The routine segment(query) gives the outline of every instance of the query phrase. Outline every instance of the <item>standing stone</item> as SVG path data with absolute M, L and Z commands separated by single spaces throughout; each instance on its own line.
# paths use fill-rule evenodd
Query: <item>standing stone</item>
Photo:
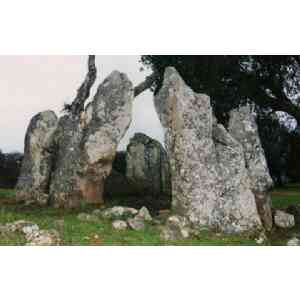
M 126 176 L 136 187 L 140 194 L 145 195 L 149 195 L 156 199 L 161 195 L 169 196 L 168 199 L 170 203 L 171 186 L 170 168 L 166 152 L 159 142 L 141 133 L 136 133 L 128 145 L 126 155 Z
M 31 121 L 27 130 L 25 140 L 24 158 L 23 160 L 20 174 L 16 188 L 16 201 L 35 202 L 42 205 L 47 204 L 51 169 L 52 169 L 52 154 L 47 150 L 47 146 L 57 125 L 57 118 L 54 112 L 50 111 L 45 111 L 34 116 Z
M 56 157 L 50 190 L 52 204 L 57 207 L 64 207 L 69 208 L 78 207 L 82 201 L 100 204 L 103 202 L 103 197 L 104 179 L 110 174 L 117 147 L 130 124 L 133 98 L 133 89 L 132 84 L 125 74 L 114 71 L 104 81 L 98 88 L 97 92 L 92 102 L 87 106 L 85 111 L 80 116 L 66 115 L 61 118 L 54 136 L 52 148 L 55 149 Z
M 267 230 L 271 230 L 273 221 L 272 219 L 271 202 L 271 198 L 269 194 L 269 191 L 273 185 L 273 182 L 269 172 L 266 160 L 259 136 L 257 125 L 254 116 L 251 112 L 250 106 L 244 106 L 230 112 L 229 128 L 228 129 L 230 133 L 243 147 L 244 155 L 247 169 L 251 184 L 251 189 L 255 196 L 257 208 L 264 226 Z
M 84 134 L 83 140 L 80 147 L 82 150 L 82 167 L 79 182 L 83 196 L 91 202 L 95 203 L 99 203 L 103 202 L 104 181 L 109 175 L 112 169 L 112 164 L 115 157 L 118 144 L 125 134 L 130 125 L 132 117 L 133 91 L 133 85 L 125 74 L 115 71 L 109 75 L 99 87 L 92 103 L 88 106 L 86 114 L 86 128 Z
M 171 166 L 173 209 L 180 215 L 186 216 L 191 224 L 197 227 L 206 226 L 230 233 L 261 230 L 262 226 L 257 210 L 254 196 L 251 190 L 249 177 L 246 169 L 242 146 L 228 133 L 222 125 L 218 124 L 213 115 L 209 96 L 202 94 L 196 94 L 184 82 L 174 68 L 167 68 L 162 88 L 154 99 L 156 109 L 165 131 L 165 142 Z
M 83 135 L 83 129 L 78 118 L 70 114 L 61 117 L 58 124 L 57 128 L 54 133 L 52 143 L 50 146 L 55 157 L 53 171 L 51 178 L 50 193 L 50 201 L 55 207 L 66 208 L 74 208 L 79 206 L 82 199 L 82 195 L 79 182 L 79 175 L 81 168 L 81 150 L 79 146 Z

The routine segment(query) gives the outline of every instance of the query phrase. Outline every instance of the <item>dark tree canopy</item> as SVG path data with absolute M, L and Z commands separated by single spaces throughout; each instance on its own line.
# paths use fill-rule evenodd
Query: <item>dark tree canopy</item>
M 144 55 L 141 59 L 144 65 L 148 66 L 157 74 L 153 87 L 156 91 L 160 86 L 163 78 L 164 69 L 168 66 L 174 66 L 184 79 L 189 86 L 195 91 L 201 93 L 207 93 L 211 98 L 216 114 L 221 120 L 228 111 L 243 102 L 250 101 L 256 103 L 259 107 L 268 108 L 274 111 L 283 111 L 294 117 L 300 125 L 300 56 L 263 56 L 243 55 L 239 56 L 221 55 L 217 56 L 199 55 L 186 56 L 184 55 Z

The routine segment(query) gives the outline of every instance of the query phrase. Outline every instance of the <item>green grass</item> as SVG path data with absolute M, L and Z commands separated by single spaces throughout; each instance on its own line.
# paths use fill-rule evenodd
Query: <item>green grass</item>
M 181 245 L 186 246 L 207 245 L 211 246 L 218 245 L 256 245 L 255 240 L 245 236 L 233 236 L 221 235 L 205 231 L 200 232 L 197 238 L 165 244 L 160 240 L 158 227 L 150 224 L 146 226 L 143 231 L 131 231 L 133 230 L 118 231 L 114 230 L 111 225 L 111 221 L 105 220 L 100 220 L 94 223 L 79 221 L 77 218 L 79 211 L 64 211 L 51 208 L 38 208 L 36 207 L 28 208 L 13 204 L 2 204 L 0 207 L 0 225 L 18 220 L 26 220 L 34 222 L 42 229 L 50 229 L 55 228 L 55 221 L 64 219 L 64 229 L 59 229 L 63 245 L 136 245 L 140 246 L 147 245 Z M 273 208 L 283 208 L 291 204 L 300 203 L 300 185 L 294 185 L 284 189 L 277 189 L 272 195 Z M 295 228 L 283 231 L 277 230 L 271 233 L 268 245 L 285 245 L 287 240 L 292 237 L 300 235 L 300 227 L 296 226 Z M 0 245 L 24 245 L 25 241 L 23 236 L 19 234 L 12 234 L 10 235 L 0 235 Z M 8 190 L 0 189 L 0 204 L 2 199 L 14 199 L 15 194 L 13 190 Z M 83 207 L 84 212 L 91 212 L 92 207 Z

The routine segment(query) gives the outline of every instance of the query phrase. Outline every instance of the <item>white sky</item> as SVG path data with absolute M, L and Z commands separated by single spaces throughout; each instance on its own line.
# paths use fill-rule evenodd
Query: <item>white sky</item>
M 17 151 L 23 151 L 25 133 L 30 120 L 34 115 L 41 111 L 50 109 L 60 114 L 64 102 L 71 102 L 75 96 L 77 87 L 78 88 L 85 77 L 87 70 L 87 56 L 8 56 L 0 55 L 0 62 L 0 147 L 4 152 Z M 148 90 L 135 99 L 133 114 L 133 121 L 126 135 L 122 141 L 119 148 L 124 149 L 128 142 L 135 132 L 142 132 L 162 142 L 163 140 L 163 131 L 155 111 L 152 98 L 152 93 Z M 139 71 L 141 65 L 139 62 L 139 56 L 102 56 L 96 56 L 98 72 L 97 81 L 92 90 L 90 98 L 92 98 L 98 85 L 108 74 L 114 70 L 118 70 L 127 74 L 135 86 L 142 81 L 148 73 Z

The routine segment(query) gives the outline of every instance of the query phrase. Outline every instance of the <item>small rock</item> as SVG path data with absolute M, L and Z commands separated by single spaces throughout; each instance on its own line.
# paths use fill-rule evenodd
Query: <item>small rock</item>
M 137 217 L 143 219 L 143 220 L 148 222 L 152 221 L 152 218 L 147 208 L 146 207 L 142 207 L 138 212 Z
M 128 219 L 128 221 L 127 222 L 130 228 L 137 231 L 143 230 L 145 227 L 144 221 L 140 218 L 135 217 L 135 218 Z
M 20 231 L 18 232 L 25 233 L 21 230 L 25 227 L 30 226 L 35 226 L 36 224 L 32 222 L 24 220 L 19 220 L 12 223 L 8 223 L 4 226 L 6 226 L 8 231 L 13 232 Z
M 28 225 L 23 227 L 21 230 L 25 235 L 26 236 L 32 235 L 35 232 L 39 231 L 39 226 L 36 224 L 32 224 L 34 225 Z
M 79 213 L 77 217 L 80 221 L 89 222 L 97 222 L 99 220 L 97 216 L 96 215 L 92 215 L 85 213 Z
M 51 229 L 53 230 L 41 230 L 33 233 L 27 241 L 29 242 L 25 245 L 32 246 L 55 246 L 60 245 L 61 239 L 60 241 L 59 233 L 55 230 Z
M 109 219 L 127 217 L 134 217 L 138 212 L 138 210 L 129 207 L 115 206 L 116 207 L 109 208 L 103 211 L 102 216 Z
M 188 222 L 185 218 L 180 216 L 174 215 L 175 216 L 170 216 L 167 220 L 166 225 L 161 228 L 160 238 L 165 241 L 172 241 L 185 239 L 189 238 L 191 230 L 188 226 Z
M 92 213 L 92 215 L 94 215 L 98 217 L 101 217 L 102 215 L 102 210 L 99 209 L 95 209 Z
M 123 230 L 127 229 L 127 223 L 125 221 L 121 220 L 116 220 L 112 222 L 112 227 L 117 230 Z
M 297 238 L 295 237 L 291 239 L 287 242 L 287 246 L 300 246 L 300 240 Z
M 277 226 L 281 228 L 291 228 L 295 226 L 295 219 L 293 215 L 286 213 L 285 212 L 280 210 L 276 210 L 275 213 L 274 217 L 274 221 L 276 225 Z
M 264 244 L 267 239 L 267 238 L 264 232 L 261 232 L 258 238 L 256 239 L 255 240 L 258 245 L 260 245 Z

